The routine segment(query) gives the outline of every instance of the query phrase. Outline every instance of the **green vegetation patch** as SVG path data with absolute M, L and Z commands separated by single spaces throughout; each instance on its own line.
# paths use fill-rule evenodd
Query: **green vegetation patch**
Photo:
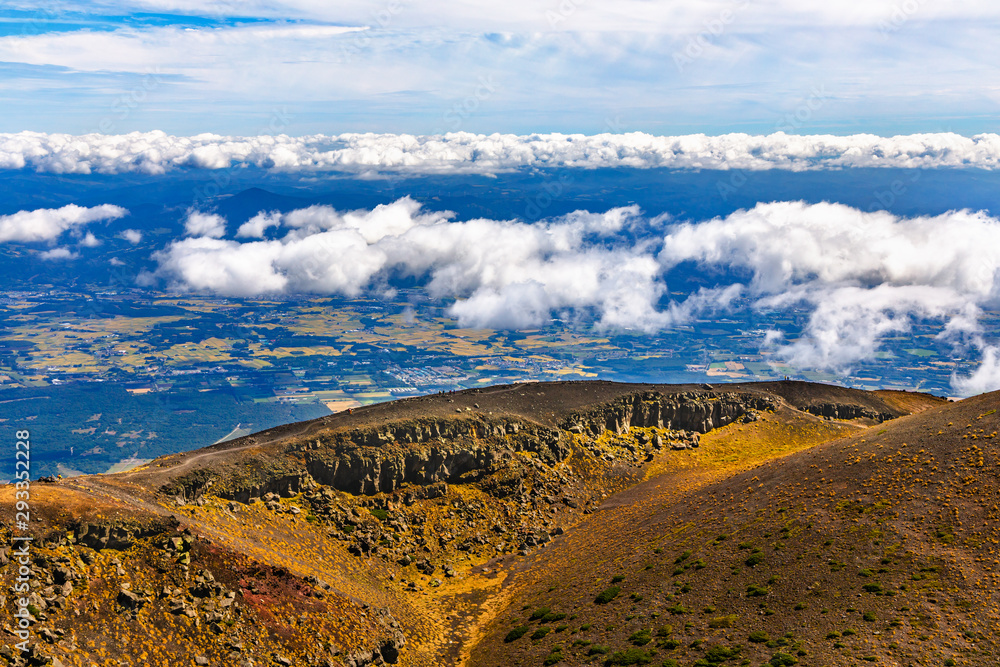
M 628 641 L 637 646 L 644 646 L 648 644 L 652 641 L 652 632 L 648 629 L 641 629 L 630 636 Z
M 618 597 L 621 591 L 620 586 L 610 586 L 599 594 L 595 599 L 595 604 L 606 604 Z
M 616 652 L 606 659 L 605 666 L 621 666 L 642 665 L 649 664 L 653 658 L 649 651 L 638 648 L 630 648 L 623 651 Z
M 529 620 L 532 621 L 539 620 L 543 618 L 547 615 L 551 613 L 551 609 L 548 607 L 542 607 L 537 609 L 530 615 Z
M 734 627 L 739 617 L 735 614 L 731 614 L 712 618 L 709 622 L 709 628 L 715 629 L 724 628 L 729 628 Z

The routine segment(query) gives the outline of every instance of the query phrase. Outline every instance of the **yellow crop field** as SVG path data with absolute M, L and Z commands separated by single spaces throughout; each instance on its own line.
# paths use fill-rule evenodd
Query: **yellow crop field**
M 608 338 L 582 336 L 570 333 L 562 333 L 549 335 L 530 335 L 516 342 L 516 346 L 521 349 L 528 349 L 573 346 L 585 346 L 595 349 L 618 349 L 611 345 Z
M 176 344 L 164 351 L 164 356 L 169 357 L 169 364 L 178 364 L 194 362 L 203 362 L 210 363 L 227 361 L 231 359 L 229 352 L 231 345 L 229 341 L 217 338 L 210 338 L 198 343 Z
M 311 347 L 278 347 L 273 349 L 259 349 L 255 351 L 255 354 L 261 357 L 268 357 L 283 358 L 305 356 L 339 356 L 343 353 L 336 348 L 329 346 L 315 346 Z
M 597 373 L 587 371 L 584 367 L 568 367 L 555 370 L 546 370 L 545 373 L 558 376 L 562 378 L 569 376 L 578 376 L 584 378 L 591 378 L 598 377 Z

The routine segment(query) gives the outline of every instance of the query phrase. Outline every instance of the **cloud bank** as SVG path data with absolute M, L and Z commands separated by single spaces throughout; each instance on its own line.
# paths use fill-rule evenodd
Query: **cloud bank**
M 680 311 L 656 308 L 665 287 L 658 277 L 661 269 L 654 256 L 642 246 L 621 247 L 614 242 L 614 235 L 639 220 L 637 207 L 614 209 L 603 214 L 579 213 L 538 224 L 480 219 L 456 222 L 450 213 L 424 211 L 416 201 L 406 198 L 368 211 L 341 213 L 328 206 L 314 206 L 284 214 L 262 214 L 240 228 L 238 236 L 259 236 L 265 225 L 278 224 L 287 230 L 280 239 L 239 242 L 205 235 L 178 240 L 157 255 L 160 275 L 175 288 L 209 291 L 237 297 L 274 293 L 317 293 L 355 296 L 370 290 L 385 289 L 388 276 L 418 278 L 434 299 L 457 299 L 450 312 L 465 326 L 500 328 L 527 328 L 547 322 L 555 311 L 595 311 L 601 326 L 660 329 L 671 325 Z
M 972 377 L 954 377 L 955 388 L 967 393 L 1000 386 L 996 347 L 990 346 L 981 323 L 982 310 L 1000 305 L 1000 221 L 982 212 L 956 211 L 933 217 L 901 218 L 885 212 L 867 213 L 835 203 L 772 202 L 709 221 L 676 224 L 662 217 L 646 218 L 635 206 L 598 214 L 583 211 L 539 223 L 479 219 L 457 222 L 450 213 L 425 210 L 408 197 L 370 211 L 342 212 L 318 205 L 284 214 L 263 212 L 238 229 L 239 241 L 213 236 L 219 229 L 176 241 L 155 256 L 160 265 L 156 275 L 175 289 L 204 291 L 233 296 L 305 293 L 358 295 L 388 290 L 394 278 L 414 279 L 435 299 L 454 300 L 449 312 L 464 326 L 492 328 L 529 328 L 547 323 L 552 317 L 594 319 L 601 328 L 663 330 L 703 316 L 745 307 L 762 311 L 806 309 L 809 319 L 797 339 L 787 341 L 784 332 L 772 332 L 763 345 L 777 357 L 797 367 L 849 372 L 852 365 L 877 355 L 884 336 L 909 332 L 916 322 L 938 322 L 940 343 L 958 350 L 981 349 L 985 363 Z M 694 268 L 716 285 L 675 301 L 667 296 L 672 273 L 682 264 Z M 274 226 L 278 238 L 263 240 L 264 231 Z
M 850 136 L 769 134 L 659 136 L 643 133 L 584 135 L 580 134 L 488 135 L 461 132 L 429 136 L 378 134 L 231 137 L 210 134 L 182 137 L 156 131 L 121 135 L 86 134 L 81 136 L 27 132 L 0 134 L 0 169 L 28 169 L 47 173 L 116 174 L 132 172 L 158 174 L 181 169 L 218 169 L 254 167 L 283 172 L 336 172 L 363 174 L 382 172 L 423 173 L 493 173 L 521 169 L 568 167 L 589 169 L 610 167 L 744 170 L 786 169 L 800 171 L 860 167 L 997 169 L 1000 165 L 1000 134 L 982 134 L 971 137 L 948 133 L 883 137 L 867 134 Z
M 88 208 L 75 205 L 68 205 L 58 209 L 41 209 L 30 211 L 22 211 L 9 215 L 0 216 L 0 242 L 30 242 L 51 241 L 59 237 L 64 231 L 94 222 L 118 219 L 127 215 L 128 211 L 120 207 L 108 204 Z M 89 246 L 96 245 L 97 241 L 93 236 L 84 237 L 83 243 Z
M 981 212 L 957 211 L 933 217 L 900 218 L 885 212 L 866 213 L 843 205 L 784 202 L 759 205 L 752 209 L 698 224 L 681 224 L 666 238 L 659 258 L 667 268 L 684 261 L 696 261 L 706 272 L 726 268 L 747 274 L 746 293 L 755 308 L 780 310 L 796 306 L 809 308 L 809 320 L 799 339 L 785 343 L 780 333 L 772 337 L 775 352 L 794 366 L 818 368 L 847 373 L 853 364 L 874 357 L 884 336 L 909 332 L 916 320 L 934 320 L 943 324 L 937 339 L 959 348 L 974 346 L 984 350 L 984 364 L 973 378 L 953 378 L 954 386 L 964 392 L 987 386 L 1000 389 L 1000 374 L 987 369 L 995 360 L 984 342 L 980 318 L 982 308 L 1000 305 L 1000 221 Z

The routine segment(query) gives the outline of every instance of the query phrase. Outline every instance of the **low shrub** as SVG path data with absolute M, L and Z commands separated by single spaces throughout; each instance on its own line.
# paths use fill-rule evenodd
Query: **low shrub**
M 526 634 L 530 628 L 526 625 L 522 625 L 514 628 L 508 632 L 504 639 L 505 642 L 508 643 L 518 640 Z
M 635 632 L 628 638 L 631 643 L 637 646 L 644 646 L 648 644 L 652 641 L 652 632 L 648 629 L 642 629 Z
M 705 655 L 705 660 L 711 664 L 716 665 L 738 657 L 742 649 L 740 646 L 732 647 L 728 647 L 721 645 L 715 645 L 708 649 Z
M 600 604 L 606 604 L 617 598 L 621 591 L 620 586 L 611 586 L 600 593 L 595 599 L 595 603 Z
M 543 665 L 548 666 L 554 665 L 562 660 L 564 656 L 560 650 L 554 650 L 543 660 Z
M 649 664 L 652 660 L 652 656 L 649 652 L 639 648 L 630 648 L 626 650 L 617 652 L 608 657 L 604 664 L 607 666 L 628 666 Z

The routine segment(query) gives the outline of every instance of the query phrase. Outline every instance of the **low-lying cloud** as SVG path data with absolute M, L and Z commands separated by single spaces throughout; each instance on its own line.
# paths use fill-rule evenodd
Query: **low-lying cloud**
M 799 171 L 861 167 L 997 169 L 1000 165 L 1000 134 L 984 134 L 968 137 L 950 133 L 884 137 L 872 135 L 790 135 L 780 132 L 764 136 L 747 134 L 659 136 L 643 133 L 584 135 L 544 134 L 529 135 L 452 133 L 432 136 L 365 134 L 231 137 L 207 134 L 183 138 L 158 131 L 123 135 L 90 134 L 79 136 L 30 132 L 0 135 L 0 169 L 30 169 L 49 173 L 114 174 L 132 172 L 159 174 L 178 169 L 222 169 L 250 166 L 282 172 L 336 172 L 363 174 L 382 172 L 433 173 L 494 173 L 527 168 L 599 168 L 608 167 L 746 170 L 786 169 Z
M 190 211 L 185 221 L 185 231 L 188 236 L 196 236 L 214 238 L 220 238 L 224 236 L 226 232 L 226 222 L 224 218 L 216 214 L 203 213 L 198 211 Z
M 53 241 L 69 229 L 78 228 L 89 223 L 118 219 L 128 214 L 127 210 L 117 206 L 106 204 L 88 208 L 75 205 L 69 205 L 56 209 L 40 209 L 29 211 L 21 211 L 13 214 L 0 216 L 0 242 L 32 242 Z M 91 235 L 84 237 L 83 244 L 89 246 L 97 245 L 97 240 Z
M 982 360 L 979 367 L 971 376 L 965 377 L 954 376 L 952 382 L 953 387 L 959 395 L 964 396 L 974 395 L 1000 389 L 1000 347 L 992 345 L 982 348 Z
M 938 320 L 944 325 L 938 338 L 959 347 L 980 342 L 980 308 L 1000 301 L 1000 221 L 981 212 L 957 211 L 938 216 L 903 219 L 885 212 L 866 213 L 841 204 L 770 203 L 706 222 L 678 226 L 666 237 L 659 257 L 667 269 L 683 261 L 695 261 L 708 272 L 723 269 L 747 274 L 747 294 L 757 309 L 785 309 L 800 305 L 810 309 L 810 317 L 800 339 L 777 346 L 776 353 L 794 365 L 847 372 L 854 363 L 875 356 L 883 336 L 910 332 L 914 320 Z
M 671 325 L 676 314 L 656 308 L 664 290 L 659 263 L 645 245 L 619 246 L 614 235 L 638 219 L 637 207 L 614 209 L 603 214 L 578 213 L 538 224 L 480 219 L 456 222 L 450 213 L 425 211 L 416 201 L 406 198 L 368 211 L 341 213 L 328 206 L 314 206 L 284 214 L 262 214 L 239 228 L 238 236 L 259 236 L 267 226 L 281 225 L 287 232 L 279 239 L 242 242 L 205 235 L 179 240 L 158 254 L 159 272 L 176 288 L 210 291 L 237 297 L 273 293 L 318 293 L 354 296 L 386 286 L 388 276 L 419 279 L 434 299 L 457 299 L 450 312 L 466 327 L 523 328 L 547 323 L 554 312 L 594 310 L 602 326 L 660 329 Z
M 901 218 L 885 212 L 867 213 L 840 204 L 768 203 L 712 220 L 679 224 L 662 217 L 644 217 L 635 205 L 598 214 L 583 211 L 537 223 L 514 220 L 455 220 L 452 213 L 426 210 L 408 197 L 370 211 L 341 212 L 327 206 L 315 206 L 286 213 L 262 212 L 239 228 L 236 240 L 215 236 L 224 220 L 206 233 L 178 240 L 155 255 L 160 266 L 155 275 L 175 289 L 204 291 L 233 296 L 305 293 L 356 295 L 389 291 L 394 279 L 412 279 L 436 299 L 453 300 L 449 313 L 464 326 L 491 328 L 529 328 L 547 323 L 551 318 L 595 320 L 600 328 L 663 330 L 709 314 L 745 307 L 761 311 L 807 309 L 808 322 L 795 340 L 787 340 L 784 332 L 771 332 L 763 343 L 766 350 L 797 367 L 849 372 L 852 366 L 877 354 L 883 337 L 908 333 L 917 321 L 939 322 L 938 340 L 959 350 L 981 349 L 985 363 L 972 377 L 954 377 L 954 386 L 965 393 L 1000 387 L 997 354 L 981 324 L 982 310 L 1000 304 L 1000 221 L 982 212 L 956 211 L 933 217 Z M 681 300 L 670 300 L 666 286 L 680 264 L 695 268 L 716 287 L 702 289 Z M 262 238 L 273 227 L 277 238 Z
M 57 247 L 50 250 L 44 251 L 39 253 L 39 257 L 44 260 L 51 261 L 79 259 L 79 253 L 73 251 L 65 247 Z

